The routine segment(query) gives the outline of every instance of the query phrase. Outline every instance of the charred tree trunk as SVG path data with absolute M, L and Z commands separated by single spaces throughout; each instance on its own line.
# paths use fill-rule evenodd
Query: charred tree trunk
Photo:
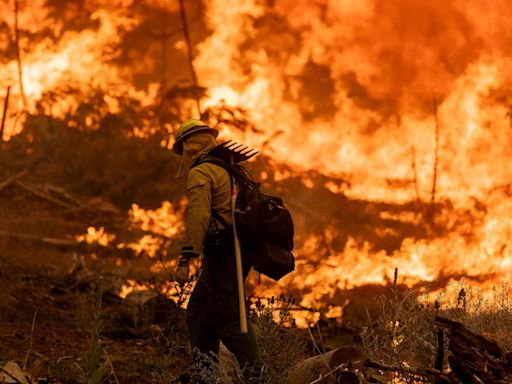
M 421 203 L 421 199 L 419 191 L 418 179 L 417 175 L 416 156 L 416 152 L 414 146 L 411 146 L 411 166 L 413 173 L 413 180 L 416 199 L 417 203 L 419 204 Z
M 437 101 L 435 98 L 433 101 L 433 109 L 435 121 L 435 139 L 434 154 L 433 175 L 432 184 L 431 201 L 429 213 L 429 222 L 433 223 L 435 215 L 435 208 L 437 187 L 438 167 L 439 138 L 439 123 L 438 114 Z
M 17 61 L 18 73 L 19 84 L 21 97 L 22 97 L 23 103 L 24 108 L 26 108 L 27 104 L 23 83 L 23 75 L 21 57 L 20 46 L 19 35 L 18 16 L 19 0 L 15 0 L 15 41 Z
M 165 35 L 162 38 L 162 43 L 161 41 L 162 47 L 162 65 L 161 84 L 162 90 L 166 91 L 167 85 L 167 76 L 166 72 L 167 68 L 167 51 L 168 37 L 169 36 Z
M 178 32 L 171 30 L 166 30 L 160 33 L 156 31 L 152 30 L 148 30 L 149 36 L 153 39 L 158 40 L 161 45 L 161 61 L 162 65 L 161 76 L 161 89 L 162 93 L 165 93 L 167 86 L 167 76 L 166 69 L 167 71 L 168 51 L 168 43 L 170 38 Z
M 435 323 L 438 327 L 443 328 L 447 334 L 448 342 L 448 362 L 451 370 L 449 376 L 462 383 L 475 384 L 483 383 L 488 384 L 508 383 L 512 382 L 512 355 L 503 351 L 496 342 L 472 332 L 459 322 L 437 316 L 435 316 Z
M 184 0 L 179 0 L 180 8 L 180 14 L 185 40 L 187 46 L 188 56 L 188 62 L 194 88 L 199 89 L 197 75 L 193 64 L 194 56 L 193 51 L 193 47 L 191 42 L 187 19 L 186 15 L 186 11 L 185 7 Z M 201 117 L 201 110 L 199 97 L 198 94 L 195 98 L 197 107 L 198 116 Z
M 440 328 L 437 332 L 437 345 L 436 356 L 434 366 L 435 370 L 436 370 L 442 373 L 443 372 L 444 358 L 445 354 L 444 349 L 444 330 Z M 442 384 L 442 380 L 441 382 L 438 378 L 434 378 L 433 384 Z
M 8 109 L 8 106 L 10 94 L 10 85 L 7 89 L 6 95 L 5 99 L 4 104 L 3 114 L 0 129 L 0 142 L 4 141 L 3 140 L 5 125 L 6 118 Z
M 177 28 L 170 29 L 166 28 L 161 32 L 152 29 L 148 29 L 148 35 L 153 39 L 157 40 L 161 47 L 161 56 L 160 93 L 162 97 L 160 104 L 158 107 L 158 116 L 160 124 L 160 128 L 163 135 L 165 138 L 169 133 L 165 126 L 165 122 L 163 116 L 164 114 L 163 109 L 168 89 L 167 69 L 168 57 L 168 47 L 169 39 L 176 35 L 181 34 L 181 30 Z M 165 21 L 168 15 L 164 13 L 164 19 Z

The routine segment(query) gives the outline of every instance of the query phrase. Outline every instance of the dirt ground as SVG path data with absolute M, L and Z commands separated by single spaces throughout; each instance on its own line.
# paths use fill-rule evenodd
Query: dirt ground
M 105 252 L 101 253 L 73 247 L 49 244 L 49 239 L 70 239 L 86 232 L 88 223 L 79 221 L 61 214 L 54 204 L 35 197 L 15 186 L 1 192 L 0 204 L 2 215 L 0 222 L 0 291 L 0 360 L 5 361 L 15 361 L 42 382 L 63 383 L 84 382 L 80 366 L 87 372 L 86 353 L 90 350 L 95 318 L 103 318 L 102 329 L 112 328 L 115 323 L 108 318 L 108 312 L 122 301 L 118 295 L 127 278 L 140 281 L 148 281 L 151 276 L 150 267 L 155 262 L 146 258 Z M 102 348 L 109 355 L 99 356 L 103 360 L 110 361 L 120 383 L 159 383 L 164 372 L 152 372 L 151 364 L 158 366 L 163 352 L 154 336 L 144 330 L 139 336 L 122 330 L 116 338 L 101 337 Z M 37 238 L 18 238 L 20 234 L 37 236 Z
M 109 367 L 108 381 L 125 383 L 152 383 L 169 382 L 176 371 L 176 361 L 167 360 L 166 342 L 162 341 L 163 325 L 142 323 L 135 326 L 129 312 L 124 319 L 114 318 L 122 299 L 119 295 L 122 287 L 129 280 L 143 282 L 168 279 L 165 274 L 151 272 L 151 268 L 157 261 L 126 250 L 81 244 L 75 238 L 86 233 L 89 227 L 104 228 L 107 233 L 116 235 L 116 243 L 135 241 L 144 235 L 139 228 L 130 228 L 127 210 L 133 201 L 156 207 L 164 200 L 178 199 L 181 186 L 169 181 L 175 167 L 169 152 L 152 143 L 129 139 L 111 140 L 111 136 L 98 132 L 91 134 L 81 132 L 67 133 L 56 125 L 50 133 L 34 117 L 34 129 L 29 128 L 10 142 L 2 144 L 0 164 L 0 362 L 14 361 L 41 382 L 63 383 L 86 382 L 91 373 L 87 353 L 93 350 L 95 329 L 101 329 L 101 351 L 98 359 Z M 154 177 L 157 171 L 162 177 Z M 115 336 L 106 336 L 109 331 Z

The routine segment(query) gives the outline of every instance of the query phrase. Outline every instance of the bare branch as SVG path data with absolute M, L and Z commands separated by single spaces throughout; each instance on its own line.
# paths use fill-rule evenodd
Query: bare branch
M 193 47 L 191 42 L 187 19 L 186 15 L 186 11 L 185 7 L 184 0 L 180 0 L 180 15 L 182 23 L 184 35 L 187 47 L 188 55 L 188 62 L 191 74 L 194 87 L 198 89 L 198 81 L 197 77 L 193 63 L 194 58 L 193 51 Z M 201 110 L 199 97 L 196 97 L 196 101 L 198 114 L 199 118 L 201 115 Z
M 11 89 L 10 85 L 7 89 L 6 95 L 5 99 L 4 104 L 3 114 L 0 129 L 0 142 L 4 141 L 3 140 L 5 125 L 6 118 L 8 109 L 8 106 L 10 94 L 10 87 Z
M 439 135 L 440 125 L 438 117 L 438 112 L 437 99 L 433 98 L 433 110 L 435 121 L 435 142 L 434 153 L 433 176 L 432 184 L 431 201 L 431 208 L 429 217 L 431 221 L 433 221 L 435 213 L 436 192 L 437 188 L 438 166 L 439 139 Z
M 25 95 L 23 83 L 23 77 L 21 57 L 20 47 L 19 34 L 18 18 L 19 4 L 19 0 L 15 0 L 14 5 L 15 3 L 15 40 L 16 50 L 18 69 L 18 75 L 19 81 L 20 91 L 22 98 L 25 110 L 27 106 L 26 96 Z

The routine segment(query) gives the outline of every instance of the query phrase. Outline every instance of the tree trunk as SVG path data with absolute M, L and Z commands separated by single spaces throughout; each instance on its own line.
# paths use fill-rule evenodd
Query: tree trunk
M 439 123 L 438 114 L 437 101 L 438 100 L 434 99 L 433 104 L 433 109 L 435 121 L 435 139 L 434 154 L 433 175 L 432 184 L 431 201 L 429 215 L 429 219 L 431 223 L 433 223 L 435 214 L 435 209 L 437 186 L 438 161 L 439 143 Z
M 0 129 L 0 142 L 2 142 L 3 141 L 5 125 L 6 118 L 8 109 L 8 105 L 10 94 L 10 85 L 7 89 L 6 95 L 4 103 L 4 107 L 2 119 Z
M 21 59 L 20 44 L 19 38 L 18 15 L 18 6 L 19 0 L 15 0 L 15 40 L 17 60 L 18 72 L 18 76 L 20 89 L 20 93 L 23 101 L 24 108 L 26 108 L 27 104 L 23 83 L 23 76 Z
M 179 0 L 180 8 L 180 15 L 182 23 L 185 40 L 187 46 L 188 54 L 188 62 L 190 71 L 192 76 L 193 86 L 197 89 L 199 88 L 197 76 L 195 70 L 193 63 L 194 58 L 193 51 L 193 47 L 191 42 L 187 19 L 186 15 L 186 11 L 185 7 L 184 0 Z M 199 96 L 196 96 L 196 101 L 198 116 L 201 117 L 201 110 Z

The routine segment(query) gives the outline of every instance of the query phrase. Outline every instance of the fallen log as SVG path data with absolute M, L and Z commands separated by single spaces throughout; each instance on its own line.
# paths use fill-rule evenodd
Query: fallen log
M 4 103 L 4 106 L 2 118 L 0 126 L 0 143 L 4 141 L 3 140 L 5 125 L 7 114 L 11 87 L 9 86 L 8 86 Z
M 72 247 L 83 248 L 84 246 L 80 243 L 74 240 L 62 239 L 42 236 L 24 233 L 13 232 L 4 230 L 0 230 L 0 237 L 7 237 L 14 238 L 22 240 L 27 240 L 40 242 L 49 245 L 67 247 Z
M 0 183 L 0 191 L 9 186 L 26 175 L 28 173 L 28 169 L 26 169 L 9 177 Z
M 77 206 L 79 206 L 83 205 L 83 203 L 69 193 L 63 188 L 46 182 L 43 186 L 43 190 L 47 192 L 51 192 L 60 196 L 64 199 Z
M 353 372 L 341 372 L 346 369 L 361 369 L 366 358 L 362 352 L 355 348 L 351 347 L 341 347 L 330 351 L 310 358 L 300 362 L 290 369 L 288 376 L 289 384 L 295 384 L 322 383 L 337 383 L 336 375 L 344 374 L 346 383 L 359 383 L 359 380 Z
M 447 330 L 448 330 L 448 349 L 450 353 L 448 360 L 451 370 L 450 375 L 461 382 L 470 384 L 477 383 L 484 383 L 488 384 L 501 383 L 508 383 L 512 382 L 512 363 L 508 355 L 504 354 L 496 342 L 489 340 L 483 336 L 474 333 L 458 322 L 437 316 L 435 320 L 436 325 Z
M 105 214 L 112 216 L 120 216 L 123 214 L 113 204 L 100 198 L 94 198 L 85 203 L 77 206 L 73 206 L 65 209 L 59 212 L 61 214 L 65 214 L 67 215 L 72 214 L 76 214 L 84 211 L 91 212 L 96 214 L 100 213 Z
M 47 193 L 42 190 L 40 190 L 36 187 L 27 183 L 23 183 L 18 181 L 16 184 L 20 187 L 28 192 L 32 193 L 32 194 L 62 207 L 67 208 L 76 208 L 76 205 L 61 200 L 51 196 Z
M 379 371 L 394 372 L 397 374 L 402 375 L 404 374 L 413 376 L 430 377 L 436 379 L 437 383 L 444 384 L 462 384 L 457 380 L 448 375 L 434 369 L 426 368 L 427 369 L 417 368 L 411 368 L 403 366 L 394 366 L 378 363 L 367 359 L 364 363 L 364 368 L 371 368 L 375 369 Z
M 70 194 L 63 188 L 47 183 L 41 186 L 18 181 L 22 177 L 29 171 L 27 170 L 17 175 L 13 176 L 12 180 L 9 179 L 4 182 L 10 184 L 15 183 L 19 187 L 32 194 L 42 199 L 46 200 L 65 209 L 60 212 L 64 214 L 77 213 L 83 211 L 88 211 L 118 216 L 122 213 L 111 203 L 100 198 L 94 198 L 85 203 Z M 4 187 L 2 182 L 0 185 L 0 190 Z
M 28 373 L 23 370 L 16 362 L 12 361 L 8 361 L 2 368 L 0 365 L 0 383 L 32 384 L 33 380 L 29 377 Z
M 84 253 L 93 252 L 112 254 L 117 254 L 125 256 L 136 256 L 137 252 L 127 247 L 119 248 L 114 244 L 105 246 L 96 243 L 91 244 L 70 239 L 66 239 L 49 237 L 25 233 L 13 232 L 12 231 L 0 230 L 0 237 L 5 237 L 23 240 L 32 241 L 46 245 L 53 246 L 60 249 L 71 250 Z
M 63 188 L 49 183 L 46 183 L 41 186 L 38 186 L 36 191 L 42 194 L 41 197 L 46 198 L 48 197 L 53 198 L 52 194 L 59 198 L 58 200 L 62 203 L 67 203 L 71 206 L 68 208 L 69 212 L 85 210 L 96 211 L 116 215 L 121 215 L 121 211 L 110 202 L 98 197 L 93 198 L 86 202 L 85 203 L 72 195 Z M 32 186 L 33 189 L 37 187 Z

